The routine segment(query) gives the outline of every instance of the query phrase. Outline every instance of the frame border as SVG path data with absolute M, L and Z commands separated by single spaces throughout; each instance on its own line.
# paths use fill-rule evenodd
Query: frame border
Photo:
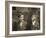
M 15 37 L 26 36 L 34 36 L 41 35 L 45 35 L 45 3 L 40 3 L 30 2 L 26 2 L 14 1 L 5 1 L 5 37 Z M 39 33 L 35 34 L 37 33 L 33 34 L 21 34 L 17 35 L 15 34 L 9 35 L 9 5 L 10 3 L 14 4 L 15 3 L 25 4 L 36 5 L 42 5 L 43 7 L 43 33 L 40 33 L 38 34 Z

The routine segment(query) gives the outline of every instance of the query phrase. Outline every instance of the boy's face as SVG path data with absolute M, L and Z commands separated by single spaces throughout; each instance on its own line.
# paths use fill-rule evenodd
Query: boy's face
M 33 15 L 32 18 L 32 25 L 36 27 L 37 27 L 38 24 L 39 26 L 38 17 L 35 15 Z
M 24 19 L 24 15 L 21 15 L 20 18 L 20 20 L 23 20 Z

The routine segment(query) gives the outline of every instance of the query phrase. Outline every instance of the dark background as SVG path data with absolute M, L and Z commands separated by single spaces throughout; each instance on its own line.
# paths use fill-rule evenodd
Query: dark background
M 36 30 L 34 29 L 36 28 L 33 29 L 32 26 L 33 28 L 32 24 L 32 20 L 31 19 L 32 15 L 38 15 L 39 16 L 39 20 L 40 18 L 40 8 L 35 8 L 23 7 L 12 7 L 12 31 L 19 31 L 20 30 L 19 27 L 20 20 L 19 19 L 21 14 L 25 15 L 24 16 L 24 20 L 28 21 L 27 22 L 26 29 L 23 30 Z M 39 28 L 41 27 L 37 28 L 37 30 L 41 29 Z M 40 20 L 39 21 L 39 27 L 40 25 Z

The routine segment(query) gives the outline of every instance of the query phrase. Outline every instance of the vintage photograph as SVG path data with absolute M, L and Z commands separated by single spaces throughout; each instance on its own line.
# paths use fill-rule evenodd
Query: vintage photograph
M 29 2 L 31 3 L 27 2 L 23 2 L 11 1 L 13 2 L 9 1 L 11 2 L 6 2 L 6 9 L 5 7 L 6 11 L 6 36 L 14 36 L 12 37 L 16 36 L 14 37 L 21 36 L 29 36 L 42 35 L 45 33 L 44 28 L 45 28 L 44 23 L 45 20 L 44 19 L 45 16 L 43 15 L 45 14 L 44 11 L 44 3 L 37 3 Z
M 33 30 L 40 30 L 40 8 L 28 7 L 14 7 L 13 5 L 12 10 L 12 31 L 19 31 L 30 30 L 30 31 Z

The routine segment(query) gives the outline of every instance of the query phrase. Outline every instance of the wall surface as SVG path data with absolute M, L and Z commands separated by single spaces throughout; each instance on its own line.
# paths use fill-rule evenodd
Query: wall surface
M 5 0 L 0 0 L 0 38 L 5 38 Z M 36 36 L 32 36 L 20 37 L 16 37 L 17 38 L 46 38 L 46 19 L 45 22 L 45 35 Z M 46 9 L 46 0 L 14 0 L 16 1 L 21 1 L 32 2 L 38 2 L 45 3 L 45 11 Z M 45 20 L 46 18 L 46 10 L 45 12 Z M 11 38 L 13 38 L 12 36 Z M 13 1 L 13 0 L 12 0 L 12 1 Z M 15 37 L 14 37 L 14 38 L 15 38 Z

